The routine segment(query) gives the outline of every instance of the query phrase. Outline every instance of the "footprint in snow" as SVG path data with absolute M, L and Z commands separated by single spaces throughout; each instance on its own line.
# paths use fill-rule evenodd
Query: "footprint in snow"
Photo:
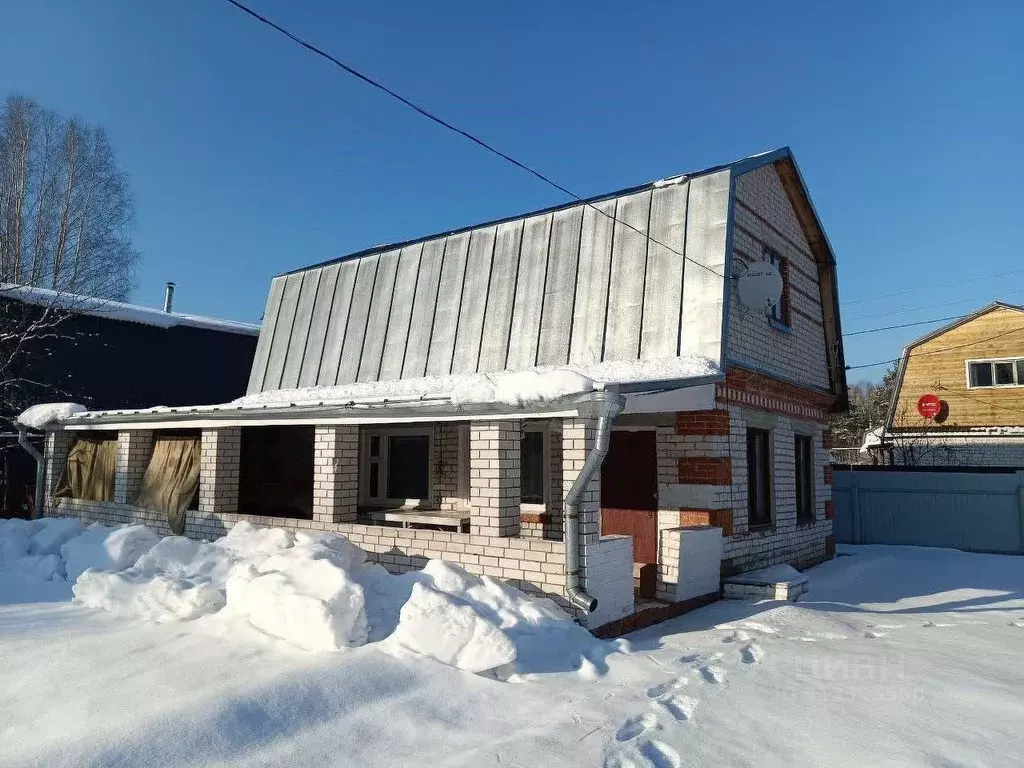
M 751 640 L 751 635 L 743 630 L 736 630 L 722 640 L 723 643 L 745 642 Z
M 1024 620 L 1012 620 L 1008 622 L 1008 626 L 1017 627 L 1024 627 Z
M 678 659 L 679 664 L 698 665 L 723 658 L 723 653 L 693 653 L 682 656 Z
M 681 764 L 681 760 L 677 751 L 665 743 L 652 739 L 643 744 L 640 748 L 640 752 L 649 762 L 654 768 L 678 768 Z
M 937 622 L 927 621 L 922 624 L 923 627 L 931 628 L 933 627 L 942 628 L 946 628 L 954 626 L 953 624 L 949 623 L 943 623 Z
M 656 716 L 651 712 L 647 712 L 643 714 L 635 716 L 627 720 L 621 725 L 616 734 L 616 741 L 623 742 L 629 741 L 652 729 L 656 729 L 658 725 Z
M 656 703 L 663 708 L 676 720 L 681 722 L 692 719 L 695 710 L 698 703 L 698 699 L 692 697 L 679 695 L 674 695 L 661 699 Z
M 864 633 L 864 638 L 869 639 L 876 639 L 881 638 L 887 636 L 888 633 L 869 630 Z
M 662 697 L 678 688 L 688 684 L 688 680 L 684 677 L 677 677 L 654 686 L 647 690 L 647 697 L 651 699 L 657 699 Z
M 865 626 L 875 629 L 884 630 L 903 629 L 906 625 L 900 624 L 873 624 L 869 623 Z
M 613 752 L 607 756 L 603 764 L 604 768 L 651 768 L 652 762 L 640 753 L 622 752 Z
M 720 683 L 725 679 L 726 673 L 725 669 L 716 665 L 708 664 L 700 667 L 699 671 L 706 682 L 715 684 Z
M 742 649 L 740 653 L 741 660 L 747 664 L 757 664 L 762 661 L 764 654 L 762 648 L 755 643 L 751 643 Z

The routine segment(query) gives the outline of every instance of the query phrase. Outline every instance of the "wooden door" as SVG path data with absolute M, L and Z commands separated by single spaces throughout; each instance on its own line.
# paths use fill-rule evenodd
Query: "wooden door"
M 603 463 L 601 473 L 601 535 L 618 534 L 633 536 L 634 562 L 640 564 L 640 594 L 653 597 L 658 550 L 657 503 L 657 469 L 655 431 L 613 431 L 608 452 Z

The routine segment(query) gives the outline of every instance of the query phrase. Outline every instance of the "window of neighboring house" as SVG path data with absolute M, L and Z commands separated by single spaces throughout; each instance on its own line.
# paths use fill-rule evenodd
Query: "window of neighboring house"
M 542 505 L 546 503 L 545 482 L 545 431 L 541 429 L 532 429 L 526 428 L 523 433 L 521 443 L 521 503 L 526 504 Z
M 968 388 L 974 388 L 1016 386 L 1024 386 L 1024 358 L 1012 359 L 968 361 Z
M 795 435 L 796 498 L 797 522 L 810 522 L 814 520 L 813 498 L 814 480 L 813 443 L 811 437 L 806 435 Z
M 430 430 L 418 428 L 368 430 L 364 435 L 362 470 L 362 498 L 367 503 L 381 505 L 421 506 L 431 504 L 431 476 L 432 434 Z
M 767 430 L 748 427 L 747 432 L 748 501 L 748 524 L 751 529 L 771 525 L 771 472 L 770 447 L 771 433 Z
M 764 250 L 764 260 L 776 267 L 782 277 L 783 283 L 783 290 L 779 300 L 776 304 L 771 307 L 769 314 L 772 320 L 785 325 L 789 325 L 789 319 L 790 313 L 787 305 L 789 293 L 788 289 L 788 268 L 783 257 L 771 249 L 766 247 Z

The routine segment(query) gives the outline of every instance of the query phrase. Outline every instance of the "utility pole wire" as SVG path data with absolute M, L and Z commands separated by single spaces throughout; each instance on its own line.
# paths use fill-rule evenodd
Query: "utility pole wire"
M 917 353 L 911 353 L 905 356 L 908 358 L 936 354 L 972 346 L 981 343 L 1003 337 L 1013 333 L 1024 332 L 1024 327 L 1019 328 L 1015 328 L 993 336 L 950 347 L 933 350 L 929 350 Z M 847 371 L 883 365 L 898 362 L 905 358 L 902 356 L 897 358 L 853 366 L 846 366 Z
M 304 39 L 286 29 L 237 0 L 226 1 L 249 16 L 270 27 L 312 53 L 325 59 L 366 84 L 383 92 L 429 120 L 457 134 L 524 171 L 578 202 L 583 204 L 611 220 L 641 235 L 648 241 L 657 244 L 687 261 L 700 267 L 720 278 L 726 279 L 725 275 L 700 262 L 693 259 L 622 220 L 607 213 L 539 171 L 519 161 L 480 138 L 456 126 L 433 113 Z

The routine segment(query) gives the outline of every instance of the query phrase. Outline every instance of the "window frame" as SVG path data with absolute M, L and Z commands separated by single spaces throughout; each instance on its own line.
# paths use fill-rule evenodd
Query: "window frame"
M 774 463 L 774 434 L 772 430 L 756 426 L 746 426 L 747 487 L 747 525 L 749 531 L 763 530 L 773 528 L 775 515 L 774 490 L 772 476 L 772 471 Z M 755 518 L 755 485 L 752 481 L 754 472 L 755 458 L 751 438 L 760 433 L 764 438 L 764 485 L 765 519 Z
M 995 389 L 1018 388 L 1024 387 L 1024 379 L 1022 375 L 1024 371 L 1024 354 L 1015 356 L 994 358 L 966 359 L 965 363 L 966 385 L 968 390 L 979 389 Z M 989 364 L 993 384 L 987 385 L 973 385 L 971 377 L 971 365 Z M 998 362 L 1010 364 L 1014 375 L 1014 383 L 1006 384 L 996 384 L 995 366 Z
M 798 525 L 814 523 L 816 519 L 815 510 L 815 448 L 813 435 L 794 432 L 794 465 L 796 500 L 796 520 Z M 807 455 L 802 459 L 801 446 L 806 446 Z
M 546 512 L 551 499 L 551 454 L 550 423 L 546 422 L 522 422 L 522 429 L 523 437 L 527 433 L 542 433 L 542 503 L 520 501 L 520 508 L 522 512 L 542 513 Z M 520 498 L 522 495 L 522 467 L 520 467 Z
M 783 329 L 789 329 L 791 312 L 787 300 L 788 292 L 789 272 L 787 258 L 783 256 L 777 251 L 765 244 L 762 254 L 762 259 L 776 267 L 780 274 L 784 286 L 778 303 L 770 307 L 768 315 L 771 322 Z
M 361 431 L 359 453 L 359 503 L 367 506 L 413 508 L 432 508 L 435 504 L 435 431 L 432 426 L 413 425 L 400 427 L 393 426 L 365 428 Z M 425 498 L 415 499 L 396 499 L 387 496 L 389 464 L 389 441 L 392 436 L 424 436 L 428 438 L 427 494 Z M 369 485 L 370 467 L 374 462 L 378 468 L 378 496 L 371 495 Z M 379 451 L 376 457 L 370 457 L 370 444 L 373 437 L 379 438 Z

